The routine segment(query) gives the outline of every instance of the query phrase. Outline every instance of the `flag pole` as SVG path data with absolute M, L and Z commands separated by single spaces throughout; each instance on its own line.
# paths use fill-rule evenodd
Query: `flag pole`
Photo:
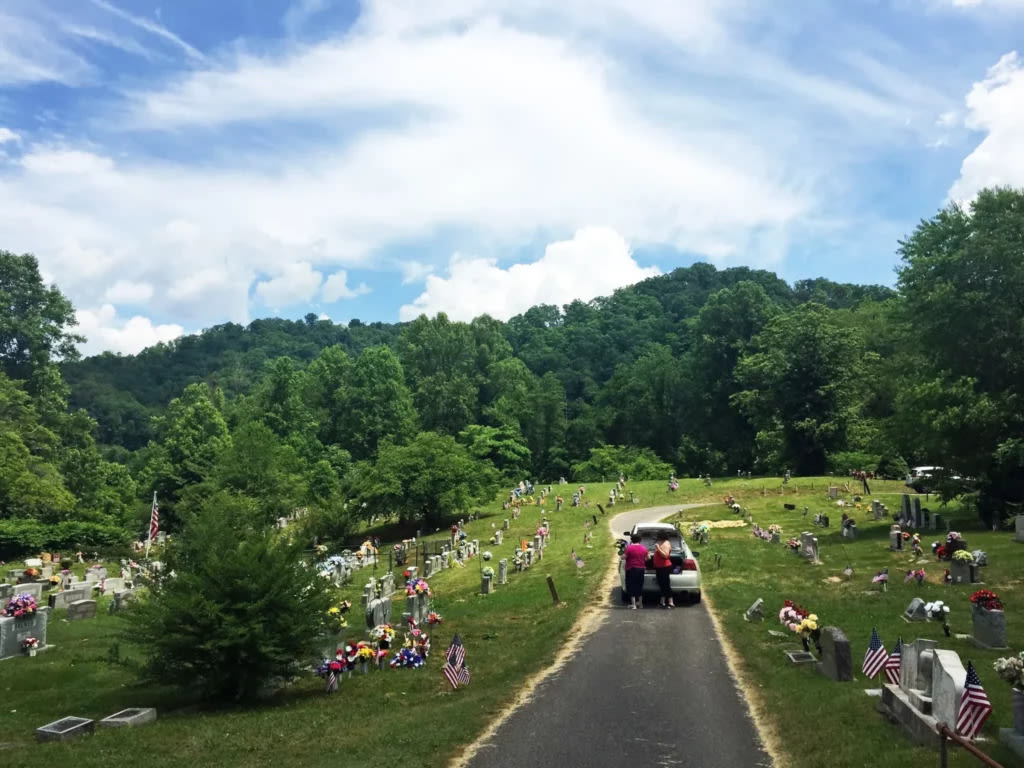
M 145 551 L 145 559 L 148 561 L 150 549 L 152 542 L 153 527 L 152 522 L 152 508 L 157 506 L 157 493 L 154 489 L 153 500 L 153 507 L 151 507 L 151 517 L 148 529 Z

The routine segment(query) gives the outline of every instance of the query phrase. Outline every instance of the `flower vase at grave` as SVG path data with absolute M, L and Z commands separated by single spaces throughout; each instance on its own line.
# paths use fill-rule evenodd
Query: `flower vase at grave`
M 28 656 L 31 657 L 35 657 L 37 654 L 37 648 L 29 648 L 28 651 Z

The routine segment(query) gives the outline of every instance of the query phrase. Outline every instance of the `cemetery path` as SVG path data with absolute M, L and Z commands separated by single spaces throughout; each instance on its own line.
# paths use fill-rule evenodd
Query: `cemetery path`
M 772 765 L 771 757 L 764 751 L 747 707 L 732 678 L 705 605 L 684 605 L 667 611 L 650 602 L 642 611 L 620 605 L 617 576 L 596 631 L 589 635 L 569 662 L 541 682 L 531 698 L 509 716 L 465 764 L 473 768 L 521 768 L 525 766 L 581 765 L 590 768 L 620 768 L 629 765 L 729 768 Z M 658 520 L 692 504 L 627 511 L 610 519 L 611 530 L 619 536 L 636 522 Z

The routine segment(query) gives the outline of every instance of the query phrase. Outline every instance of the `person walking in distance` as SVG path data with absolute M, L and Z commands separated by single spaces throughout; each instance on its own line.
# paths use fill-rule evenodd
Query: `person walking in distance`
M 670 557 L 671 551 L 671 544 L 668 533 L 663 531 L 658 534 L 653 556 L 653 562 L 661 595 L 661 607 L 675 608 L 670 583 L 670 576 L 672 565 Z
M 624 561 L 626 590 L 631 602 L 631 610 L 642 606 L 642 595 L 644 580 L 646 560 L 649 554 L 647 548 L 641 544 L 641 538 L 639 534 L 633 533 L 630 538 L 632 542 L 624 548 Z

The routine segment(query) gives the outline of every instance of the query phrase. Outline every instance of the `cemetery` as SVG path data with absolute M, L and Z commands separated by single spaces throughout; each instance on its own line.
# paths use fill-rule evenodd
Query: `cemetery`
M 112 755 L 175 754 L 183 765 L 215 750 L 221 765 L 248 765 L 255 748 L 267 764 L 300 765 L 361 764 L 377 760 L 382 749 L 395 761 L 441 766 L 479 733 L 529 674 L 550 664 L 584 607 L 607 599 L 598 589 L 615 553 L 606 520 L 637 497 L 647 505 L 703 501 L 707 506 L 669 517 L 700 550 L 703 585 L 754 712 L 783 743 L 771 745 L 786 765 L 858 765 L 930 765 L 936 762 L 934 723 L 954 715 L 970 661 L 994 707 L 976 742 L 1004 766 L 1019 764 L 1013 690 L 992 665 L 1020 653 L 1024 643 L 1019 522 L 1002 531 L 985 531 L 953 504 L 902 496 L 902 484 L 874 482 L 875 498 L 858 500 L 833 478 L 788 482 L 679 480 L 671 492 L 658 483 L 629 483 L 616 493 L 615 511 L 605 508 L 605 493 L 584 494 L 578 505 L 496 504 L 448 530 L 401 542 L 402 561 L 376 553 L 355 558 L 355 544 L 309 554 L 335 599 L 333 632 L 318 641 L 322 655 L 304 660 L 306 674 L 269 692 L 259 707 L 208 708 L 181 691 L 139 681 L 139 659 L 124 632 L 124 619 L 147 593 L 140 570 L 117 576 L 117 560 L 73 565 L 64 583 L 39 592 L 30 630 L 41 646 L 35 656 L 22 649 L 27 617 L 0 619 L 0 677 L 12 703 L 4 717 L 5 765 L 28 766 L 57 757 L 81 766 L 109 765 Z M 888 654 L 900 639 L 903 666 L 892 679 L 865 676 L 861 664 L 874 630 Z M 453 691 L 440 674 L 444 650 L 457 631 L 465 646 L 473 684 Z M 381 733 L 382 717 L 398 724 L 412 712 L 419 723 L 414 740 Z M 8 573 L 3 603 L 19 593 L 18 574 Z M 950 765 L 971 766 L 970 756 L 956 751 Z M 840 522 L 844 515 L 857 526 L 854 538 Z

